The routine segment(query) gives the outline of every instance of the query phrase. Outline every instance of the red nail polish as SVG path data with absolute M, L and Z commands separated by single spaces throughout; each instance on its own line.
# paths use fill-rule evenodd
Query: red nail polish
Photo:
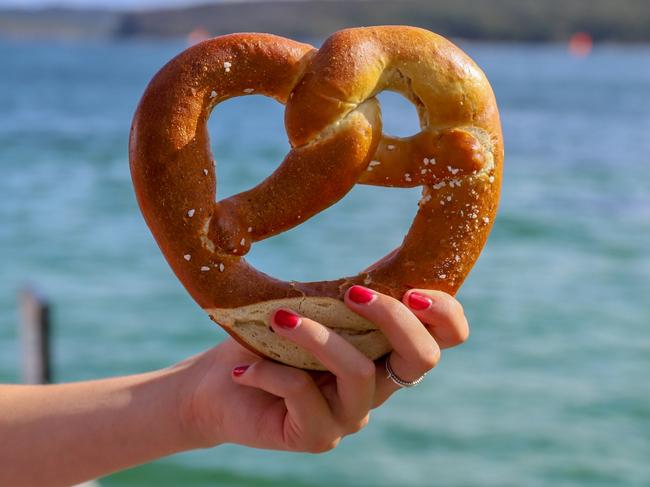
M 232 373 L 235 377 L 238 377 L 244 374 L 249 367 L 249 365 L 240 365 L 242 366 L 237 366 L 233 368 Z
M 358 304 L 367 304 L 371 302 L 376 296 L 376 294 L 367 288 L 358 285 L 354 285 L 348 290 L 348 295 L 351 301 Z
M 297 327 L 300 322 L 300 316 L 292 311 L 280 309 L 274 313 L 273 320 L 277 325 L 283 328 L 288 329 L 293 329 Z
M 429 297 L 424 295 L 417 292 L 411 292 L 408 297 L 408 303 L 409 307 L 415 310 L 424 310 L 428 308 L 432 305 L 432 301 Z

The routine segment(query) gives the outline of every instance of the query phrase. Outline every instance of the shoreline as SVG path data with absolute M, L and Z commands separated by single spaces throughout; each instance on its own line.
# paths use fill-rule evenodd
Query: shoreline
M 23 39 L 115 39 L 183 39 L 193 31 L 204 32 L 212 36 L 233 32 L 268 32 L 292 38 L 323 38 L 335 31 L 349 26 L 397 24 L 419 26 L 451 38 L 473 41 L 543 43 L 566 42 L 575 32 L 587 32 L 596 43 L 650 44 L 650 6 L 636 0 L 622 0 L 613 4 L 605 0 L 551 0 L 541 3 L 535 0 L 486 0 L 479 3 L 468 0 L 402 0 L 398 2 L 389 0 L 254 0 L 240 2 L 202 3 L 181 7 L 142 8 L 138 9 L 53 7 L 13 8 L 0 9 L 0 38 Z

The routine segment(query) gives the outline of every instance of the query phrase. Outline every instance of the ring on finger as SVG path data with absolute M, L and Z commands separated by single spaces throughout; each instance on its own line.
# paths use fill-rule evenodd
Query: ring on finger
M 406 388 L 413 387 L 421 383 L 427 374 L 426 372 L 418 378 L 412 381 L 407 381 L 401 378 L 395 373 L 390 364 L 390 357 L 387 357 L 385 361 L 385 367 L 387 374 L 387 378 L 391 379 L 393 382 L 402 388 Z

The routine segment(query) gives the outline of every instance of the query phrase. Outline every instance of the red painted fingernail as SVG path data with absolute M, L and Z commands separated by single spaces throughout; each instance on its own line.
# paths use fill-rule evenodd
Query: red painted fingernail
M 374 292 L 367 288 L 358 285 L 354 285 L 348 290 L 348 295 L 351 301 L 358 304 L 367 304 L 371 302 L 376 296 Z
M 300 316 L 292 311 L 280 309 L 274 313 L 273 317 L 273 321 L 279 326 L 286 329 L 293 329 L 297 327 L 300 323 Z
M 409 307 L 415 310 L 424 310 L 428 308 L 432 305 L 432 301 L 429 297 L 424 295 L 417 292 L 411 292 L 408 297 L 408 303 Z
M 237 366 L 233 368 L 232 373 L 235 377 L 238 377 L 244 374 L 249 367 L 249 365 L 240 365 L 242 366 Z

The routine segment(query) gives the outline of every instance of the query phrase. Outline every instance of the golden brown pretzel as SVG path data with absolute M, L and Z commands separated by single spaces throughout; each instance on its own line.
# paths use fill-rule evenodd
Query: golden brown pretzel
M 347 310 L 340 298 L 352 284 L 363 284 L 397 297 L 411 287 L 438 289 L 454 294 L 475 262 L 487 238 L 498 205 L 503 149 L 496 99 L 483 73 L 464 53 L 444 38 L 420 28 L 389 26 L 337 31 L 318 51 L 311 46 L 268 34 L 237 34 L 219 37 L 189 48 L 163 67 L 147 87 L 134 118 L 130 142 L 131 173 L 141 210 L 169 264 L 195 300 L 238 341 L 261 354 L 295 366 L 316 369 L 323 368 L 311 355 L 269 331 L 265 316 L 278 306 L 286 306 L 332 327 L 374 360 L 389 351 L 389 344 L 373 324 Z M 279 281 L 254 269 L 243 259 L 251 244 L 301 223 L 343 197 L 357 183 L 392 186 L 424 186 L 418 213 L 401 247 L 356 276 L 329 281 L 307 283 Z M 211 109 L 222 100 L 251 93 L 267 95 L 287 105 L 285 122 L 292 149 L 276 172 L 254 188 L 216 203 L 216 182 L 206 125 Z M 402 93 L 416 105 L 423 130 L 406 139 L 382 136 L 379 106 L 374 96 L 385 88 Z

